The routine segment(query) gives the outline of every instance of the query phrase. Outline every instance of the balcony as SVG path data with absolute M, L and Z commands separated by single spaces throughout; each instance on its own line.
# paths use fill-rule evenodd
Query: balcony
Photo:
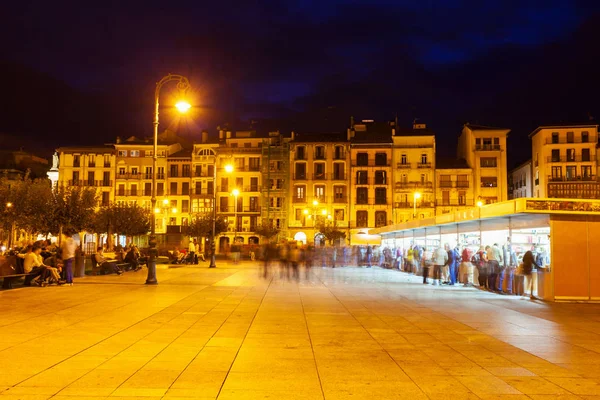
M 307 201 L 306 197 L 292 197 L 292 202 L 295 203 L 306 203 Z
M 547 157 L 547 162 L 550 163 L 557 163 L 576 162 L 591 162 L 592 158 L 592 156 L 587 157 L 589 156 L 584 157 L 580 155 L 576 155 L 578 156 L 570 157 L 565 156 L 555 157 Z
M 77 159 L 73 161 L 73 167 L 77 168 L 81 166 L 80 160 Z
M 208 177 L 213 178 L 213 176 L 211 173 L 209 176 L 208 171 L 195 171 L 193 176 L 198 178 L 203 177 Z
M 442 188 L 452 188 L 454 182 L 450 181 L 440 181 L 439 183 L 439 187 Z
M 259 206 L 255 206 L 237 207 L 237 211 L 235 210 L 235 206 L 231 205 L 232 206 L 217 207 L 217 212 L 222 213 L 229 213 L 233 214 L 237 212 L 238 213 L 258 213 L 260 212 L 260 208 Z
M 590 175 L 586 176 L 578 176 L 572 177 L 560 176 L 556 177 L 548 176 L 548 182 L 597 182 L 598 180 L 596 175 Z M 537 182 L 536 185 L 538 184 Z
M 111 163 L 109 162 L 104 162 L 104 164 L 103 164 L 105 168 L 109 168 L 111 167 Z
M 68 183 L 69 186 L 73 186 L 94 187 L 112 187 L 113 185 L 113 181 L 103 180 L 69 180 Z
M 593 136 L 589 135 L 587 141 L 584 141 L 582 137 L 581 136 L 577 137 L 573 137 L 572 140 L 568 141 L 566 136 L 560 137 L 554 139 L 550 137 L 546 139 L 546 144 L 569 144 L 578 143 L 576 144 L 583 143 L 596 143 L 597 141 L 597 136 Z
M 261 187 L 257 185 L 250 185 L 252 186 L 247 186 L 243 188 L 243 192 L 259 192 L 261 191 Z
M 312 178 L 314 179 L 312 180 L 326 180 L 328 175 L 323 172 L 323 173 L 314 173 Z
M 337 153 L 339 154 L 334 154 L 333 159 L 336 160 L 345 160 L 346 158 L 346 154 L 344 153 Z
M 357 198 L 355 202 L 356 205 L 369 205 L 386 206 L 389 204 L 385 198 Z
M 394 208 L 400 208 L 413 209 L 414 207 L 414 202 L 410 201 L 412 202 L 394 202 L 393 205 Z M 418 200 L 416 204 L 416 208 L 430 208 L 434 206 L 434 203 L 428 202 L 424 202 L 420 200 Z
M 456 188 L 468 188 L 470 187 L 470 183 L 467 181 L 457 181 L 456 184 Z
M 353 167 L 388 167 L 391 165 L 389 160 L 385 162 L 375 162 L 374 160 L 370 160 L 366 163 L 362 162 L 360 163 L 355 159 L 351 161 L 352 168 Z
M 123 197 L 136 197 L 147 196 L 151 196 L 151 192 L 148 192 L 148 194 L 142 190 L 117 190 L 115 193 L 116 196 Z
M 334 180 L 341 181 L 345 181 L 347 178 L 345 173 L 344 172 L 340 172 L 336 173 L 334 172 L 331 179 Z
M 396 182 L 395 184 L 395 188 L 396 190 L 403 189 L 410 190 L 421 189 L 431 189 L 433 188 L 433 184 L 434 183 L 430 182 L 410 181 L 412 182 Z
M 344 204 L 348 203 L 348 200 L 347 196 L 343 196 L 341 197 L 334 197 L 333 199 L 333 203 L 340 204 Z
M 304 173 L 302 174 L 294 174 L 293 177 L 294 180 L 307 180 L 307 175 L 309 174 Z
M 88 167 L 90 168 L 94 168 L 96 167 L 96 163 L 94 162 L 88 162 Z
M 438 187 L 443 189 L 450 188 L 458 188 L 462 189 L 471 187 L 468 181 L 440 181 L 439 180 Z
M 307 158 L 305 153 L 296 153 L 294 156 L 294 160 L 297 161 L 305 161 Z
M 456 200 L 442 201 L 444 200 L 437 202 L 437 206 L 440 207 L 470 207 L 474 206 L 474 201 L 472 200 L 463 200 L 465 201 Z
M 315 160 L 325 160 L 325 154 L 315 154 L 314 157 Z
M 118 179 L 123 179 L 125 180 L 134 179 L 138 180 L 142 178 L 142 174 L 140 173 L 125 173 L 123 174 L 119 174 L 115 177 Z M 149 179 L 151 179 L 151 174 L 150 177 Z
M 358 177 L 355 181 L 355 184 L 358 185 L 369 185 L 369 182 L 371 182 L 371 180 L 367 178 L 358 179 Z
M 432 168 L 432 163 L 417 163 L 417 168 L 421 169 L 425 169 Z
M 498 144 L 480 144 L 475 146 L 475 150 L 478 151 L 499 151 L 501 150 L 501 146 Z
M 399 162 L 398 164 L 397 162 L 397 169 L 410 169 L 412 168 L 412 164 L 410 163 L 403 163 Z
M 190 188 L 190 194 L 191 196 L 202 197 L 210 197 L 214 196 L 214 191 L 211 189 L 206 188 L 198 189 L 194 188 Z
M 165 178 L 165 174 L 163 173 L 158 173 L 156 179 L 160 180 L 164 180 Z M 152 177 L 150 173 L 150 178 L 147 179 L 152 179 Z

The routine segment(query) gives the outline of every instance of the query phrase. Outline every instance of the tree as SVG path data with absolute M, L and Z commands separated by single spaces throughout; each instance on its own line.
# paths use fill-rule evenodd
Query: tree
M 189 224 L 186 228 L 185 233 L 193 237 L 212 237 L 213 217 L 211 213 L 202 213 L 193 216 Z M 225 218 L 221 216 L 217 216 L 215 228 L 215 233 L 217 237 L 222 233 L 227 231 L 228 223 Z
M 94 219 L 94 215 L 97 203 L 97 195 L 95 189 L 76 186 L 68 187 L 60 186 L 53 192 L 48 211 L 48 223 L 51 233 L 57 235 L 62 229 L 62 233 L 72 235 L 86 230 L 92 228 Z
M 132 237 L 147 234 L 151 227 L 151 215 L 150 211 L 135 204 L 115 204 L 114 203 L 102 207 L 95 213 L 91 225 L 92 232 L 100 233 L 106 233 L 110 239 L 114 233 L 128 237 Z M 108 243 L 109 249 L 112 243 Z
M 264 225 L 266 224 L 263 223 L 255 228 L 255 233 L 263 237 L 268 240 L 278 235 L 280 231 L 281 230 L 269 224 Z
M 336 223 L 322 222 L 317 226 L 320 232 L 331 245 L 337 242 L 341 239 L 346 239 L 346 233 L 342 231 L 338 228 Z

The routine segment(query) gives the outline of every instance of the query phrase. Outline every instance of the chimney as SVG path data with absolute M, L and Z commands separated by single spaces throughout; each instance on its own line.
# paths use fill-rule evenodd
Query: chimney
M 201 136 L 202 143 L 207 143 L 208 139 L 208 132 L 206 131 L 202 131 Z
M 347 140 L 350 141 L 355 135 L 355 134 L 354 130 L 349 128 L 348 130 L 347 128 Z
M 219 140 L 222 141 L 224 140 L 224 132 L 223 130 L 219 130 Z
M 229 139 L 231 138 L 231 131 L 227 131 L 226 134 L 226 138 Z
M 116 144 L 120 144 L 121 143 L 121 139 L 118 135 L 116 138 Z
M 293 130 L 291 133 L 291 140 L 294 141 L 295 139 L 295 133 Z

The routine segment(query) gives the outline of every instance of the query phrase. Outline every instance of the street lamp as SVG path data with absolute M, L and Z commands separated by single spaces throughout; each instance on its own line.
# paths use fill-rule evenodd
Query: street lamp
M 234 233 L 233 244 L 237 243 L 236 242 L 237 232 L 237 200 L 240 193 L 240 191 L 236 188 L 234 188 L 231 193 L 232 196 L 234 196 Z
M 156 83 L 155 96 L 154 131 L 152 179 L 152 187 L 151 208 L 155 210 L 156 206 L 157 182 L 157 164 L 158 142 L 159 112 L 159 101 L 160 91 L 163 85 L 172 81 L 176 81 L 177 88 L 181 94 L 185 94 L 190 87 L 189 80 L 185 77 L 181 75 L 175 75 L 169 74 Z M 154 215 L 151 222 L 151 234 L 149 240 L 149 247 L 148 272 L 146 284 L 157 284 L 156 271 L 157 244 L 156 237 L 156 219 Z M 176 106 L 177 110 L 181 112 L 185 112 L 189 110 L 191 106 L 187 103 L 183 101 L 179 101 Z
M 217 214 L 216 210 L 217 194 L 216 186 L 217 180 L 217 172 L 216 155 L 215 158 L 215 164 L 213 170 L 213 215 L 211 247 L 211 260 L 209 268 L 216 268 L 216 246 L 215 242 L 216 232 L 216 222 Z M 232 173 L 234 170 L 234 166 L 230 164 L 226 164 L 224 168 L 227 173 Z
M 9 249 L 13 248 L 12 247 L 14 238 L 15 222 L 13 218 L 11 218 L 12 220 L 11 224 L 10 235 L 8 245 Z M 13 205 L 11 202 L 7 202 L 6 205 L 6 209 L 7 213 L 12 209 Z
M 413 219 L 415 219 L 417 214 L 416 212 L 417 200 L 422 197 L 420 192 L 415 192 L 413 195 Z
M 480 199 L 479 202 L 478 200 L 476 204 L 477 206 L 478 207 L 482 207 L 483 205 L 483 203 Z

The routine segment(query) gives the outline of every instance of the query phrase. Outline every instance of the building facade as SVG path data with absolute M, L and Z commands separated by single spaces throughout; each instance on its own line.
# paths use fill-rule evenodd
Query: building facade
M 532 161 L 529 160 L 509 172 L 508 185 L 509 183 L 509 199 L 514 199 L 524 197 L 533 197 L 534 192 L 533 189 L 533 176 Z
M 479 125 L 465 124 L 459 137 L 458 150 L 458 158 L 467 160 L 467 165 L 474 171 L 474 195 L 476 202 L 487 204 L 508 200 L 507 148 L 506 143 L 509 129 L 498 128 Z
M 435 209 L 436 215 L 446 214 L 462 210 L 476 205 L 473 180 L 474 173 L 472 168 L 467 165 L 466 160 L 446 160 L 438 162 L 435 172 L 435 199 L 436 205 Z
M 555 198 L 576 198 L 587 199 L 600 198 L 600 184 L 598 180 L 598 157 L 597 153 L 598 137 L 598 124 L 576 124 L 574 125 L 566 125 L 544 126 L 539 127 L 529 135 L 532 142 L 533 178 L 533 193 L 534 197 Z

